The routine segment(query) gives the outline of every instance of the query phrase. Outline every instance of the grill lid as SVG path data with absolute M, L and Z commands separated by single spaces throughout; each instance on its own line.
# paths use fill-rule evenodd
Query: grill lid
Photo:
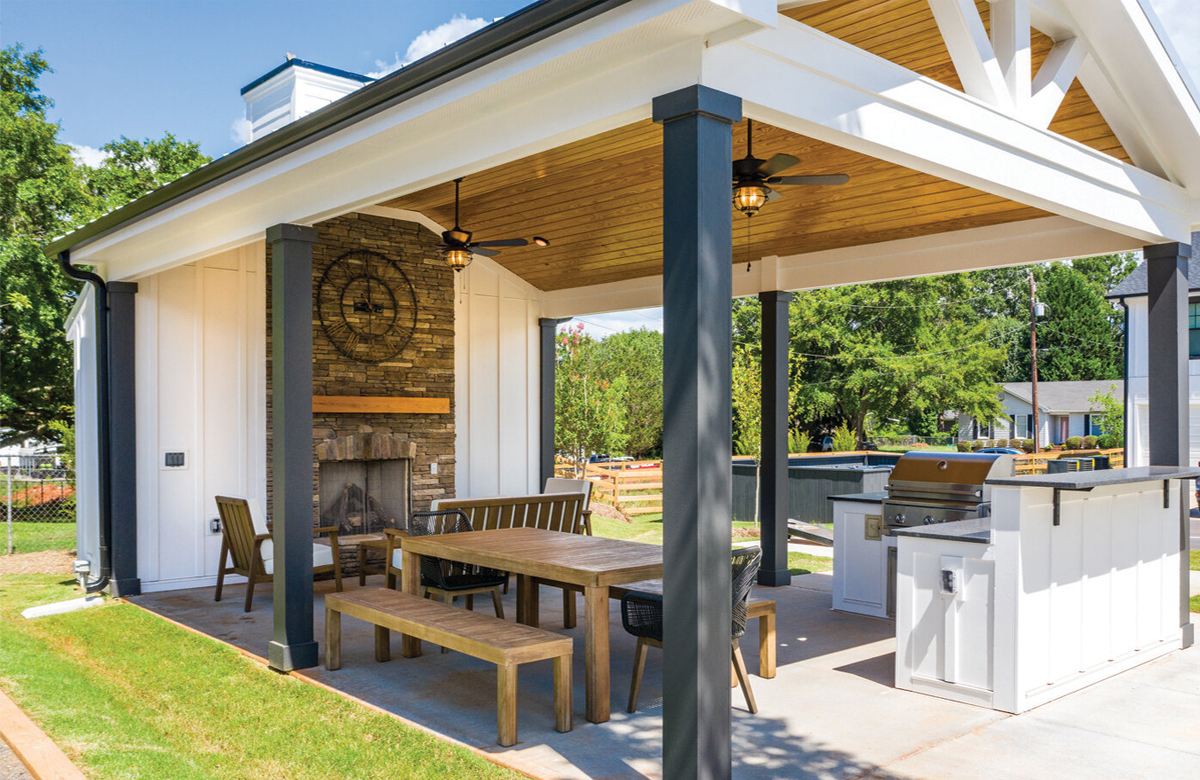
M 940 484 L 947 485 L 967 485 L 982 486 L 1001 456 L 996 453 L 954 453 L 910 451 L 898 460 L 891 474 L 889 483 L 925 483 L 930 487 Z

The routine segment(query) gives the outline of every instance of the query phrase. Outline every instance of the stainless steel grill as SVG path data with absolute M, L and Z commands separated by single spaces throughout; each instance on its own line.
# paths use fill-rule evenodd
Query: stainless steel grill
M 902 456 L 893 470 L 886 489 L 888 497 L 883 503 L 883 518 L 886 526 L 897 527 L 948 522 L 990 516 L 990 489 L 984 482 L 991 477 L 1013 475 L 1013 461 L 1011 455 L 972 453 L 945 453 L 912 451 Z

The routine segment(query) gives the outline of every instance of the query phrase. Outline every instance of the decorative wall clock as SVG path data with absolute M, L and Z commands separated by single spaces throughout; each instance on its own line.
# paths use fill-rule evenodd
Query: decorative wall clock
M 382 363 L 400 354 L 411 340 L 416 324 L 418 309 L 415 291 L 408 278 L 395 261 L 378 253 L 366 250 L 354 250 L 336 258 L 322 276 L 317 287 L 317 311 L 323 331 L 340 353 L 356 361 L 373 364 Z

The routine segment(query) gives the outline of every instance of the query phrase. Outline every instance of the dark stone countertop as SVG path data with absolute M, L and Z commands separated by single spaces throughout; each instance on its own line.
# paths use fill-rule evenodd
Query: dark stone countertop
M 1055 488 L 1069 490 L 1089 490 L 1097 487 L 1174 479 L 1189 479 L 1200 477 L 1200 468 L 1164 466 L 1130 468 L 993 478 L 986 480 L 986 484 L 1002 487 L 1034 487 Z
M 882 491 L 877 492 L 859 493 L 829 496 L 827 500 L 879 504 L 887 498 L 887 493 Z
M 975 518 L 966 520 L 904 528 L 889 528 L 888 533 L 898 536 L 986 544 L 991 543 L 991 534 L 992 526 L 990 518 Z

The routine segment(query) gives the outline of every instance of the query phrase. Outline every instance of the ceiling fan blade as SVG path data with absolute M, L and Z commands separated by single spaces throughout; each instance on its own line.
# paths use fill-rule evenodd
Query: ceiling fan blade
M 767 188 L 766 202 L 770 202 L 778 199 L 783 197 L 783 195 L 777 191 L 769 188 Z
M 468 250 L 475 254 L 487 257 L 493 257 L 499 254 L 499 250 L 488 249 L 482 248 L 476 245 L 471 245 Z
M 767 176 L 773 176 L 800 163 L 799 159 L 793 156 L 785 154 L 778 154 L 773 157 L 758 167 L 758 173 Z
M 529 242 L 525 239 L 521 238 L 513 239 L 493 240 L 476 242 L 470 245 L 473 251 L 475 247 L 512 247 L 527 246 Z
M 845 174 L 835 174 L 833 175 L 819 175 L 774 177 L 768 178 L 767 182 L 772 185 L 777 184 L 788 186 L 806 185 L 811 186 L 836 186 L 846 184 L 849 180 L 849 176 Z

